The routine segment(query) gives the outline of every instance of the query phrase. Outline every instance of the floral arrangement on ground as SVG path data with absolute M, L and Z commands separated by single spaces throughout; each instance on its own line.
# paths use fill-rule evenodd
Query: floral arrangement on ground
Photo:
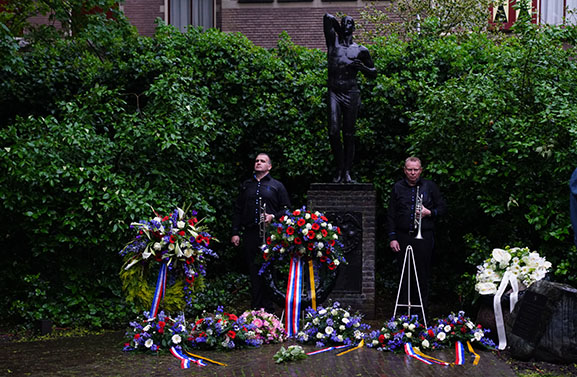
M 282 342 L 287 338 L 283 325 L 275 315 L 261 311 L 246 311 L 240 317 L 224 311 L 222 307 L 218 307 L 215 313 L 207 314 L 191 323 L 186 321 L 183 314 L 173 318 L 161 311 L 156 318 L 149 319 L 150 312 L 144 312 L 142 316 L 131 322 L 130 327 L 126 334 L 127 340 L 124 347 L 124 351 L 138 351 L 155 352 L 166 351 L 173 347 L 186 350 L 203 349 L 229 350 L 250 347 L 257 347 L 265 343 L 277 343 Z
M 207 227 L 202 225 L 196 216 L 196 211 L 192 211 L 192 216 L 188 217 L 182 209 L 177 208 L 169 215 L 163 216 L 154 211 L 155 217 L 147 221 L 143 220 L 131 224 L 129 228 L 137 230 L 136 238 L 119 251 L 124 260 L 124 264 L 120 274 L 127 301 L 133 302 L 143 308 L 152 302 L 154 293 L 153 284 L 162 265 L 167 266 L 168 284 L 164 292 L 164 308 L 171 311 L 180 311 L 191 305 L 194 298 L 194 292 L 203 286 L 201 278 L 206 274 L 206 264 L 209 258 L 217 258 L 216 253 L 208 247 L 213 238 L 208 231 Z
M 505 272 L 509 271 L 516 276 L 519 281 L 528 287 L 535 282 L 544 278 L 551 267 L 551 263 L 541 256 L 536 252 L 532 252 L 529 248 L 511 247 L 508 246 L 503 249 L 496 248 L 492 250 L 491 257 L 485 260 L 482 265 L 477 266 L 475 290 L 482 295 L 486 295 L 495 294 Z
M 287 211 L 278 221 L 271 224 L 269 234 L 264 245 L 262 245 L 263 257 L 265 262 L 261 271 L 271 264 L 280 262 L 294 256 L 299 256 L 317 261 L 321 263 L 326 263 L 329 269 L 333 270 L 346 261 L 342 253 L 343 245 L 339 238 L 341 231 L 339 227 L 331 224 L 323 213 L 316 211 L 310 211 L 303 207 L 292 211 Z
M 349 345 L 357 344 L 364 338 L 364 331 L 369 329 L 370 326 L 362 322 L 363 316 L 357 312 L 352 313 L 350 307 L 342 308 L 339 302 L 334 302 L 333 304 L 326 307 L 319 306 L 316 310 L 310 307 L 306 309 L 306 312 L 302 326 L 302 330 L 297 333 L 297 341 L 304 343 L 315 343 L 317 347 L 321 348 L 327 345 L 338 345 L 336 344 Z
M 403 352 L 405 343 L 410 343 L 422 350 L 431 350 L 451 347 L 457 341 L 466 343 L 467 341 L 487 349 L 495 348 L 494 342 L 485 335 L 491 331 L 487 329 L 483 329 L 481 325 L 475 325 L 471 319 L 465 316 L 465 312 L 461 311 L 457 314 L 452 313 L 447 317 L 434 320 L 435 325 L 426 327 L 417 315 L 394 317 L 384 324 L 380 330 L 373 331 L 366 336 L 365 340 L 368 347 L 382 351 Z

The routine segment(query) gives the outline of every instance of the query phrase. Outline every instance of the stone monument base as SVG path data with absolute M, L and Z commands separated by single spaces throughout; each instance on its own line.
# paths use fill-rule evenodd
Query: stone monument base
M 367 319 L 375 319 L 375 240 L 376 218 L 376 193 L 372 184 L 358 183 L 351 184 L 331 183 L 313 183 L 308 192 L 307 208 L 310 210 L 323 212 L 332 224 L 337 225 L 341 228 L 344 254 L 348 264 L 339 266 L 339 272 L 335 286 L 328 298 L 334 301 L 338 301 L 344 306 L 348 306 L 363 313 Z

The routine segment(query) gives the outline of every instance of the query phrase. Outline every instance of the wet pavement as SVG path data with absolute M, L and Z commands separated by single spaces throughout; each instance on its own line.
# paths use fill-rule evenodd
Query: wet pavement
M 478 365 L 448 366 L 428 365 L 404 355 L 378 351 L 365 347 L 337 357 L 338 351 L 332 351 L 310 356 L 304 360 L 278 364 L 274 363 L 273 356 L 282 346 L 287 347 L 291 342 L 268 345 L 253 349 L 236 350 L 227 352 L 211 351 L 198 351 L 197 354 L 229 365 L 226 366 L 210 365 L 204 367 L 193 366 L 189 369 L 181 369 L 179 361 L 170 354 L 156 355 L 122 352 L 124 337 L 123 332 L 111 332 L 101 335 L 60 339 L 47 341 L 16 343 L 10 342 L 0 344 L 0 375 L 5 376 L 316 376 L 383 376 L 387 377 L 404 376 L 477 376 L 482 377 L 493 376 L 516 376 L 511 367 L 493 352 L 487 351 L 478 352 L 481 357 Z M 452 362 L 455 357 L 453 350 L 430 352 L 429 356 Z M 305 345 L 305 352 L 315 350 L 314 346 Z

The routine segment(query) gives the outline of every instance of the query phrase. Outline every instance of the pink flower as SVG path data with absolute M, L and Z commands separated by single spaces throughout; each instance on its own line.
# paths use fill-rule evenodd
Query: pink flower
M 263 325 L 263 323 L 261 319 L 257 318 L 256 317 L 253 321 L 253 323 L 257 328 L 261 328 Z

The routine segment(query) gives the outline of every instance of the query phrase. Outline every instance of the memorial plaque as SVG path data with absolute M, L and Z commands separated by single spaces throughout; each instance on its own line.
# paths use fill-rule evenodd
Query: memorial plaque
M 512 333 L 518 336 L 534 346 L 536 345 L 540 338 L 543 332 L 536 331 L 536 324 L 542 323 L 546 313 L 545 310 L 547 303 L 547 297 L 543 295 L 530 291 L 528 291 L 523 295 L 523 299 L 519 302 L 520 308 L 512 329 Z
M 332 212 L 324 212 L 331 223 L 336 224 L 341 228 L 341 240 L 344 246 L 343 252 L 347 263 L 340 268 L 336 284 L 334 289 L 338 291 L 354 292 L 360 294 L 362 291 L 362 238 L 363 234 L 362 227 L 362 213 L 356 212 L 344 212 L 340 213 Z

